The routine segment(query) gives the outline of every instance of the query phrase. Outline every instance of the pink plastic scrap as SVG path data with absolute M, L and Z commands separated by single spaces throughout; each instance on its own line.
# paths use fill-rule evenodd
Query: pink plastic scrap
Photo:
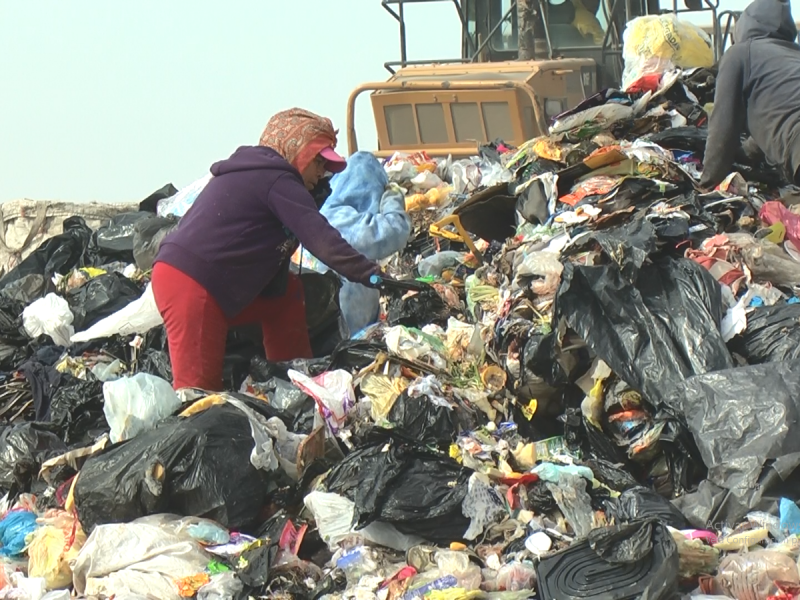
M 796 247 L 800 248 L 800 215 L 795 214 L 789 210 L 779 201 L 771 201 L 764 204 L 759 214 L 760 219 L 770 226 L 778 222 L 782 222 L 786 230 L 786 238 L 790 240 Z

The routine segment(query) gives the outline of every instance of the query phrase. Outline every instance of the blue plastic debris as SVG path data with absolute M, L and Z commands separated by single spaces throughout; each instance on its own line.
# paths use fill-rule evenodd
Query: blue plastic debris
M 0 555 L 9 557 L 21 555 L 25 547 L 25 538 L 36 529 L 36 515 L 28 511 L 11 511 L 0 522 Z
M 782 531 L 787 533 L 790 535 L 800 535 L 800 508 L 792 501 L 786 498 L 782 498 L 780 502 L 780 527 Z

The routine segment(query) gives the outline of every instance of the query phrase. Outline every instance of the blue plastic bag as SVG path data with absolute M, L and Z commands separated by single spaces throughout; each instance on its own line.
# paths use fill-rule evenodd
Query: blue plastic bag
M 11 511 L 0 522 L 0 555 L 9 557 L 21 555 L 26 545 L 25 538 L 36 529 L 36 515 L 28 511 Z
M 780 527 L 783 532 L 789 535 L 800 535 L 800 508 L 792 501 L 783 497 L 780 502 Z

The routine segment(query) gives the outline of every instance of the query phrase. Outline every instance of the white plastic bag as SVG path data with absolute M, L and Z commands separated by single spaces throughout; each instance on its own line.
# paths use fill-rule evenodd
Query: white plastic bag
M 204 571 L 211 559 L 197 543 L 170 533 L 159 526 L 134 521 L 127 524 L 109 524 L 96 527 L 73 564 L 73 584 L 78 595 L 120 597 L 137 594 L 162 600 L 181 600 L 175 581 Z
M 315 399 L 320 412 L 334 433 L 338 432 L 344 423 L 349 410 L 355 403 L 355 396 L 352 383 L 352 375 L 344 370 L 336 370 L 323 373 L 313 379 L 297 371 L 289 370 L 288 375 L 293 384 Z
M 158 216 L 163 217 L 170 215 L 176 216 L 180 218 L 186 214 L 202 191 L 213 177 L 210 173 L 186 186 L 174 195 L 158 202 L 157 211 Z
M 131 377 L 105 383 L 103 387 L 104 399 L 104 413 L 110 428 L 110 438 L 113 443 L 132 438 L 144 431 L 151 429 L 157 422 L 173 413 L 182 404 L 169 383 L 158 377 L 143 372 Z
M 313 514 L 321 538 L 328 544 L 330 551 L 336 551 L 339 543 L 353 533 L 352 525 L 354 517 L 355 504 L 348 499 L 337 494 L 317 491 L 313 491 L 304 498 L 305 507 Z M 411 535 L 406 535 L 400 532 L 392 525 L 380 522 L 374 522 L 366 527 L 355 532 L 367 541 L 399 551 L 406 551 L 410 548 L 425 542 L 421 538 Z
M 70 339 L 74 332 L 73 324 L 74 316 L 66 300 L 60 296 L 52 293 L 36 301 L 25 308 L 22 315 L 25 332 L 32 337 L 37 337 L 44 334 L 50 336 L 56 345 L 64 347 L 70 346 Z
M 274 439 L 274 447 L 278 457 L 279 464 L 289 477 L 296 481 L 299 477 L 297 462 L 297 457 L 300 446 L 307 436 L 303 434 L 297 434 L 289 431 L 283 421 L 277 417 L 272 417 L 267 420 L 266 427 L 270 434 Z
M 197 600 L 235 600 L 243 590 L 243 584 L 233 572 L 224 572 L 212 576 L 210 582 L 198 590 L 197 596 Z
M 110 337 L 116 335 L 126 336 L 145 333 L 151 329 L 162 324 L 163 320 L 156 305 L 151 285 L 149 283 L 142 296 L 115 313 L 103 319 L 88 329 L 71 336 L 72 343 L 86 342 L 95 339 Z
M 447 362 L 444 356 L 445 350 L 443 343 L 435 344 L 434 336 L 426 336 L 421 332 L 398 325 L 386 330 L 384 337 L 387 347 L 391 353 L 407 360 L 413 360 L 426 359 L 438 369 L 446 368 Z

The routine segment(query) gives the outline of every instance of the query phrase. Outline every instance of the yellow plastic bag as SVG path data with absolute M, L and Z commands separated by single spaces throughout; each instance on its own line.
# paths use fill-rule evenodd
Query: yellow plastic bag
M 71 514 L 61 511 L 51 511 L 37 521 L 42 525 L 32 535 L 28 548 L 29 564 L 29 576 L 44 578 L 47 590 L 68 588 L 72 583 L 72 572 L 69 566 L 70 561 L 76 558 L 86 540 L 86 536 L 76 518 Z
M 623 59 L 625 64 L 622 84 L 623 90 L 645 75 L 664 72 L 676 67 L 683 69 L 712 66 L 714 61 L 712 46 L 709 38 L 703 30 L 693 24 L 677 19 L 673 14 L 644 16 L 634 19 L 627 24 L 623 36 Z
M 363 379 L 360 385 L 361 392 L 371 401 L 371 417 L 377 422 L 385 419 L 391 410 L 396 400 L 405 390 L 408 386 L 408 381 L 402 378 L 393 378 L 386 375 L 378 374 L 367 374 Z

